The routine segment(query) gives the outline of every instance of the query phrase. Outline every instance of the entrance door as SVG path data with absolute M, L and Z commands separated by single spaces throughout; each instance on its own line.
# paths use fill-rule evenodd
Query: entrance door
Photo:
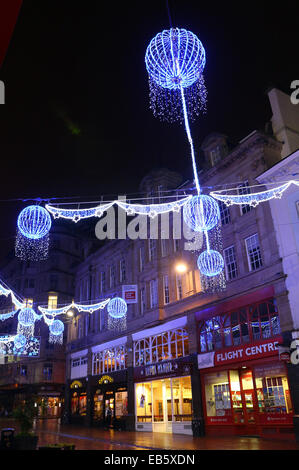
M 239 371 L 240 375 L 241 389 L 242 401 L 245 420 L 245 424 L 250 427 L 249 432 L 254 430 L 257 423 L 257 409 L 255 397 L 255 393 L 254 389 L 252 371 L 244 368 Z
M 114 412 L 114 395 L 107 395 L 106 393 L 105 398 L 104 407 L 105 425 L 109 427 L 113 424 Z
M 240 425 L 240 433 L 252 434 L 256 433 L 257 415 L 257 406 L 254 389 L 252 371 L 246 368 L 235 370 L 230 370 L 230 386 L 233 415 L 233 420 L 234 424 Z

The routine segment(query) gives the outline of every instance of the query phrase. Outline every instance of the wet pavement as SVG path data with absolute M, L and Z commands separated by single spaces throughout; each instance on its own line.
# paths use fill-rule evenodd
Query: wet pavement
M 65 443 L 75 444 L 77 450 L 101 450 L 112 451 L 161 450 L 242 450 L 246 451 L 251 450 L 261 450 L 265 451 L 274 450 L 299 450 L 299 445 L 294 441 L 264 439 L 255 437 L 237 437 L 233 436 L 219 437 L 206 437 L 196 438 L 191 436 L 174 434 L 141 432 L 132 432 L 108 430 L 71 425 L 61 425 L 59 421 L 55 419 L 49 419 L 47 420 L 37 420 L 35 426 L 35 432 L 39 435 L 38 446 L 42 446 L 50 444 Z M 13 427 L 18 431 L 18 425 L 11 419 L 0 419 L 0 428 Z

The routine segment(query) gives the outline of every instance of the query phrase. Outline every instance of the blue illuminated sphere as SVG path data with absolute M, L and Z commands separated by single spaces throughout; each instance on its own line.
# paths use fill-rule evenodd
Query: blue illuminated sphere
M 47 235 L 50 230 L 51 226 L 51 218 L 49 212 L 44 208 L 40 206 L 35 205 L 31 205 L 23 209 L 19 215 L 17 220 L 17 224 L 18 228 L 22 234 L 26 237 L 30 239 L 40 239 Z
M 27 327 L 32 326 L 35 322 L 35 313 L 33 309 L 31 308 L 26 307 L 19 312 L 18 317 L 18 321 L 22 326 Z
M 111 299 L 109 303 L 108 302 L 107 310 L 109 315 L 114 318 L 121 318 L 126 315 L 127 311 L 127 303 L 123 299 L 119 297 L 114 297 L 116 298 Z
M 220 218 L 220 212 L 218 204 L 215 199 L 209 196 L 205 195 L 200 195 L 198 196 L 194 196 L 184 205 L 183 210 L 183 217 L 186 224 L 193 230 L 197 232 L 202 232 L 210 230 L 216 226 Z
M 57 336 L 61 335 L 63 333 L 64 329 L 64 325 L 62 321 L 60 320 L 54 320 L 52 324 L 50 324 L 49 329 L 52 335 Z
M 26 337 L 24 335 L 20 334 L 18 334 L 14 339 L 14 346 L 16 349 L 20 349 L 25 346 L 26 342 Z
M 205 51 L 201 42 L 193 33 L 184 29 L 172 28 L 169 30 L 165 30 L 154 37 L 147 48 L 145 58 L 146 67 L 150 78 L 160 86 L 169 89 L 174 90 L 191 86 L 201 77 L 206 62 Z
M 202 274 L 206 276 L 211 277 L 215 276 L 221 273 L 224 267 L 224 261 L 222 255 L 218 251 L 212 250 L 208 250 L 210 251 L 205 251 L 200 254 L 197 261 L 198 268 Z

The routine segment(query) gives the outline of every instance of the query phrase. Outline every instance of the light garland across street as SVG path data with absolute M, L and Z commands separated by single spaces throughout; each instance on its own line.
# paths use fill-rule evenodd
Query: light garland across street
M 280 199 L 285 191 L 293 184 L 299 186 L 299 181 L 292 180 L 282 185 L 265 191 L 253 193 L 243 194 L 230 194 L 229 191 L 238 191 L 239 188 L 237 188 L 226 190 L 213 191 L 209 194 L 215 199 L 224 202 L 228 206 L 236 204 L 237 205 L 249 205 L 255 207 L 260 203 L 268 201 L 274 198 Z M 246 189 L 250 189 L 249 185 Z

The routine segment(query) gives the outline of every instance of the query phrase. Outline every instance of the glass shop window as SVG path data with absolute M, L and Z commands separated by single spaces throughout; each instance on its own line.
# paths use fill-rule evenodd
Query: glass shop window
M 136 385 L 136 406 L 137 422 L 152 422 L 152 389 L 151 391 L 152 383 L 141 383 Z
M 192 396 L 191 381 L 191 377 L 182 377 L 178 378 L 172 379 L 173 408 L 174 421 L 192 421 Z
M 79 392 L 74 392 L 72 396 L 71 403 L 71 411 L 73 415 L 85 416 L 86 414 L 86 405 L 87 401 L 86 392 L 78 393 Z
M 260 413 L 276 413 L 280 414 L 285 413 L 285 414 L 293 412 L 287 376 L 283 365 L 277 364 L 279 365 L 257 366 L 255 368 L 255 381 L 257 394 L 258 408 Z
M 231 407 L 230 392 L 229 387 L 228 374 L 226 370 L 222 372 L 207 374 L 205 377 L 205 394 L 207 414 L 208 417 L 221 416 L 229 416 L 232 414 Z
M 94 410 L 93 419 L 96 421 L 103 421 L 104 417 L 104 406 L 103 395 L 100 390 L 97 390 L 94 396 Z
M 118 420 L 119 419 L 127 415 L 128 397 L 127 391 L 124 391 L 120 392 L 116 392 L 115 395 L 115 416 Z

